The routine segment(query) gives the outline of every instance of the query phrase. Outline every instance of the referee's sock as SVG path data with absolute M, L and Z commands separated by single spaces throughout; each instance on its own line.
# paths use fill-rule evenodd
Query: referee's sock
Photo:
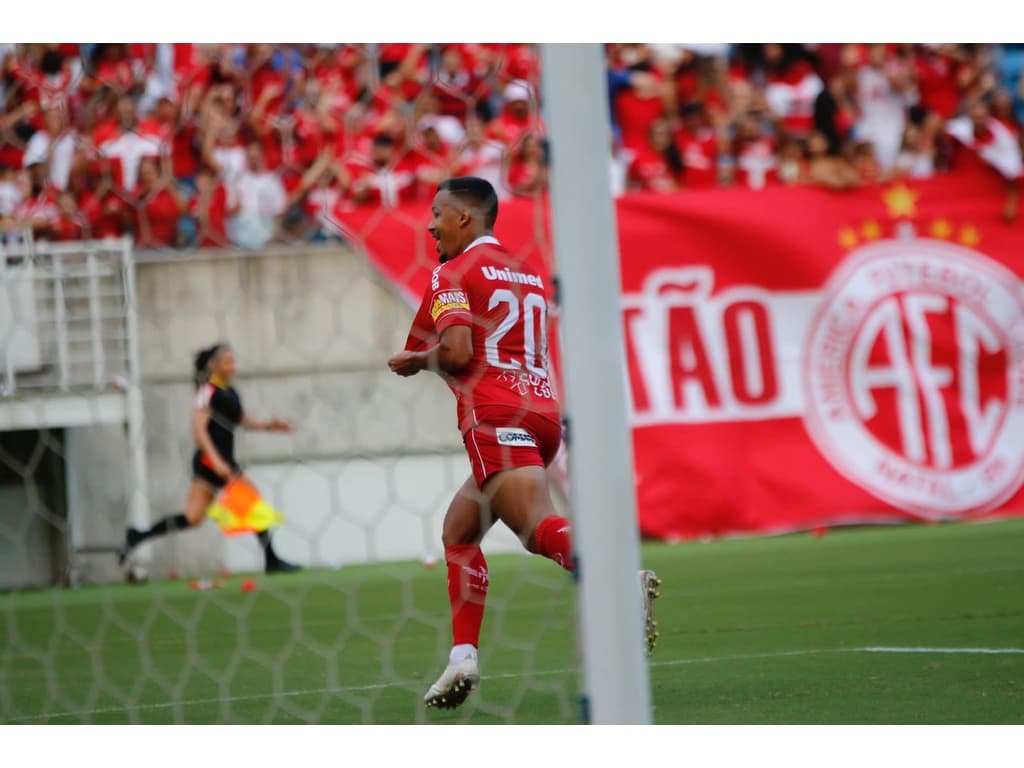
M 146 531 L 135 531 L 135 536 L 130 537 L 136 539 L 132 543 L 137 544 L 150 538 L 166 535 L 168 533 L 184 530 L 190 527 L 187 516 L 182 513 L 175 515 L 167 516 L 156 523 Z
M 568 571 L 573 571 L 574 565 L 571 543 L 571 529 L 569 521 L 565 518 L 557 515 L 550 515 L 539 523 L 530 538 L 528 545 L 529 550 L 549 558 Z

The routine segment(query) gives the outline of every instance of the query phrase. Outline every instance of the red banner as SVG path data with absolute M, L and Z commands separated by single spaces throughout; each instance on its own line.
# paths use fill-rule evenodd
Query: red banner
M 633 195 L 617 202 L 638 506 L 643 533 L 665 539 L 790 531 L 845 524 L 957 519 L 1024 512 L 1024 224 L 1001 222 L 1002 187 L 985 175 L 886 185 L 839 193 L 813 188 L 781 188 L 758 191 L 723 189 L 673 195 Z M 419 296 L 435 257 L 424 233 L 429 213 L 419 208 L 347 218 L 347 230 L 360 233 L 373 262 L 411 298 Z M 513 251 L 550 253 L 546 208 L 524 200 L 502 205 L 496 235 Z

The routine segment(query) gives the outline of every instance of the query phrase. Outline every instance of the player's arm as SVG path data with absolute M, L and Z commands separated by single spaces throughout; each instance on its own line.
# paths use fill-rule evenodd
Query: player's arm
M 441 334 L 439 343 L 423 351 L 403 351 L 392 357 L 388 363 L 391 370 L 400 376 L 411 376 L 423 370 L 432 370 L 438 372 L 457 373 L 469 365 L 473 356 L 472 332 L 470 326 L 458 324 L 447 327 Z
M 240 423 L 243 428 L 248 430 L 259 431 L 290 432 L 292 428 L 288 421 L 275 417 L 265 420 L 252 417 L 244 413 Z

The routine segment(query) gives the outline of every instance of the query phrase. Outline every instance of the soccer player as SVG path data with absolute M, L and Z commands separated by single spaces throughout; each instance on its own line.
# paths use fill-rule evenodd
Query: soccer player
M 427 707 L 453 708 L 461 705 L 480 680 L 477 651 L 489 580 L 487 564 L 479 543 L 497 518 L 507 525 L 531 552 L 547 557 L 569 571 L 574 569 L 568 520 L 558 515 L 552 503 L 545 468 L 557 453 L 562 435 L 559 405 L 548 376 L 545 288 L 550 280 L 542 269 L 504 250 L 492 232 L 498 213 L 498 198 L 490 182 L 477 177 L 455 177 L 440 183 L 435 194 L 429 231 L 436 241 L 441 265 L 434 269 L 404 349 L 388 361 L 389 369 L 401 376 L 412 376 L 423 370 L 434 370 L 444 378 L 456 397 L 459 426 L 473 472 L 451 502 L 443 522 L 442 540 L 445 550 L 454 642 L 445 671 L 423 697 Z M 656 636 L 651 606 L 659 582 L 652 570 L 640 574 L 650 651 Z
M 192 461 L 193 478 L 189 490 L 184 513 L 166 517 L 144 532 L 128 527 L 125 543 L 118 556 L 122 564 L 134 547 L 149 539 L 201 524 L 217 492 L 232 478 L 243 474 L 234 456 L 234 430 L 239 426 L 252 430 L 291 432 L 291 424 L 281 419 L 260 420 L 247 415 L 243 410 L 240 396 L 231 383 L 236 371 L 235 355 L 230 345 L 219 343 L 198 353 L 193 364 L 197 393 L 192 412 L 192 429 L 197 445 Z M 258 537 L 264 550 L 266 572 L 292 572 L 300 567 L 280 558 L 272 548 L 268 531 L 260 531 Z

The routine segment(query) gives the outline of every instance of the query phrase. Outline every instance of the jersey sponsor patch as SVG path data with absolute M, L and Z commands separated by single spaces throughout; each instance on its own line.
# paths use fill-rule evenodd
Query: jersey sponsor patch
M 500 445 L 538 447 L 534 437 L 527 430 L 519 428 L 502 428 L 500 427 L 496 429 L 497 441 Z
M 459 310 L 469 312 L 470 306 L 465 291 L 459 290 L 453 290 L 451 291 L 443 291 L 436 294 L 431 305 L 431 317 L 436 322 L 439 317 L 447 312 Z

